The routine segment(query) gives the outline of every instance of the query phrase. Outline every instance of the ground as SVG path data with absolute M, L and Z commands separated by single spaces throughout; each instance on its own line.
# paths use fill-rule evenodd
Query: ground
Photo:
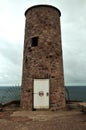
M 7 111 L 0 112 L 0 130 L 85 130 L 86 128 L 86 114 L 83 113 L 79 111 L 74 110 L 62 111 L 53 112 L 51 111 L 32 111 L 34 112 L 30 111 L 11 111 L 7 110 Z

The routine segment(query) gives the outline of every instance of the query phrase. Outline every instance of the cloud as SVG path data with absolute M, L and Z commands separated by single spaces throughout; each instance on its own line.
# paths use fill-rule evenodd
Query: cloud
M 85 37 L 86 29 L 86 14 L 85 16 L 86 8 L 86 2 L 85 0 L 81 1 L 82 0 L 78 0 L 74 1 L 67 1 L 67 3 L 63 2 L 64 4 L 62 10 L 61 22 L 62 32 L 62 42 L 63 52 L 64 66 L 65 84 L 82 84 L 86 85 L 86 74 L 85 76 L 86 68 L 86 58 L 85 60 L 86 54 L 86 35 Z
M 20 64 L 22 60 L 22 54 L 23 48 L 22 44 L 18 44 L 14 43 L 16 44 L 12 43 L 14 44 L 10 43 L 9 43 L 5 41 L 0 41 L 1 45 L 0 46 L 0 54 L 4 56 L 6 59 L 7 60 L 12 63 L 17 65 L 21 65 Z
M 47 0 L 40 2 L 40 0 L 34 1 L 36 0 L 31 1 L 31 0 L 28 1 L 24 0 L 14 0 L 16 1 L 8 0 L 4 0 L 0 2 L 0 84 L 14 84 L 21 83 L 22 69 L 23 50 L 24 38 L 24 34 L 25 18 L 24 14 L 25 10 L 31 6 L 38 4 L 50 4 L 60 9 L 61 13 L 61 22 L 62 42 L 63 55 L 64 67 L 64 72 L 65 84 L 85 84 L 86 86 L 86 80 L 85 82 L 86 77 L 85 73 L 86 73 L 86 46 L 86 35 L 85 37 L 86 31 L 86 14 L 85 16 L 86 8 L 86 0 L 65 0 L 63 1 L 59 0 L 55 0 L 51 1 Z
M 21 83 L 22 67 L 22 54 L 23 50 L 21 45 L 19 43 L 18 45 L 14 44 L 12 46 L 12 43 L 8 43 L 4 41 L 5 42 L 0 42 L 2 43 L 0 47 L 0 85 L 3 84 L 8 84 L 6 85 L 11 84 L 16 84 L 20 83 L 19 84 Z
M 20 9 L 18 2 L 15 2 L 15 6 L 13 2 L 13 1 L 8 2 L 8 0 L 5 0 L 5 4 L 4 5 L 4 0 L 0 4 L 0 85 L 5 85 L 12 84 L 10 85 L 19 84 L 17 83 L 21 84 L 22 68 L 23 50 L 24 32 L 24 25 L 25 19 L 23 13 L 23 6 L 20 6 Z

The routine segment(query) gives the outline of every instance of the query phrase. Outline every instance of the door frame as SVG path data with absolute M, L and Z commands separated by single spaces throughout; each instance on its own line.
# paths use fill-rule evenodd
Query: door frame
M 38 80 L 44 80 L 44 78 L 38 78 L 34 78 L 32 81 L 32 109 L 33 111 L 37 110 L 41 110 L 41 109 L 45 110 L 49 110 L 50 109 L 50 79 L 49 78 L 45 78 L 46 79 L 48 79 L 49 81 L 49 108 L 41 108 L 35 109 L 34 106 L 34 81 L 35 79 Z

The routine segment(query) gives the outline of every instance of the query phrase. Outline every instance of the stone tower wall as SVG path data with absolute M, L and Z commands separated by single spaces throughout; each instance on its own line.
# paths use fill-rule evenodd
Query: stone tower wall
M 25 14 L 26 18 L 25 32 L 24 51 L 23 69 L 22 84 L 22 89 L 21 102 L 21 106 L 23 109 L 27 109 L 32 110 L 33 108 L 33 80 L 36 79 L 50 79 L 50 109 L 52 110 L 56 110 L 61 109 L 65 107 L 64 85 L 63 69 L 62 54 L 61 38 L 60 21 L 60 11 L 57 9 L 51 6 L 35 6 L 27 10 Z M 36 46 L 32 46 L 32 40 L 35 36 L 38 40 L 38 45 Z

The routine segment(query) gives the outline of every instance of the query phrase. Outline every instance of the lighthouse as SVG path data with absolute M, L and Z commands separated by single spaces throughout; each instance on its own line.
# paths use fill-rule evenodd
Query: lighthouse
M 22 83 L 21 102 L 21 108 L 25 110 L 38 110 L 42 109 L 53 110 L 57 111 L 57 110 L 65 108 L 65 103 L 64 84 L 63 64 L 62 50 L 61 35 L 60 19 L 61 15 L 61 14 L 60 10 L 53 6 L 49 5 L 38 5 L 30 7 L 26 10 L 25 15 L 26 19 L 25 26 L 24 48 L 23 59 L 23 64 Z

